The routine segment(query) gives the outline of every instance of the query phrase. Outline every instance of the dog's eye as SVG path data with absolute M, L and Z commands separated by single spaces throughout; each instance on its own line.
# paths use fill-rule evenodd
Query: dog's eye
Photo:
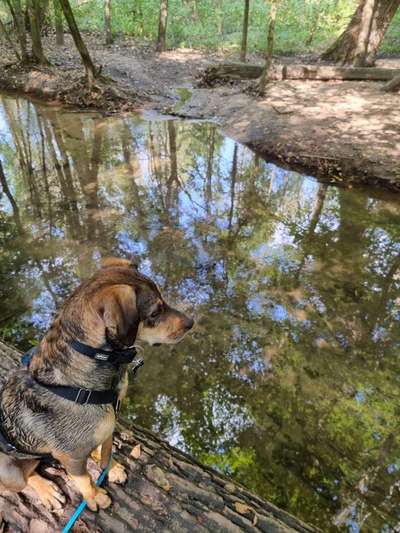
M 160 310 L 156 309 L 158 310 L 153 311 L 150 315 L 150 318 L 154 318 L 153 319 L 157 318 L 160 314 Z

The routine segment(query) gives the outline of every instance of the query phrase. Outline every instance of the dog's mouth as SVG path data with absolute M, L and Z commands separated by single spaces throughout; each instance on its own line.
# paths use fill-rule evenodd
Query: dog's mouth
M 163 344 L 159 343 L 155 343 L 151 346 L 158 347 L 162 345 Z

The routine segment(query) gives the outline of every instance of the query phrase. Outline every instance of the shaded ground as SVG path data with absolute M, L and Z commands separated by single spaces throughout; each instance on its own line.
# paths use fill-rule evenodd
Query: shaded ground
M 108 110 L 150 109 L 186 117 L 218 121 L 227 134 L 256 150 L 269 159 L 300 168 L 333 181 L 350 185 L 362 183 L 382 185 L 396 190 L 400 190 L 400 169 L 398 163 L 400 152 L 400 95 L 381 93 L 382 84 L 375 82 L 343 82 L 283 81 L 270 83 L 266 98 L 260 99 L 246 93 L 247 83 L 199 90 L 196 79 L 208 64 L 226 59 L 221 55 L 209 55 L 189 49 L 182 49 L 156 54 L 152 45 L 139 44 L 133 39 L 125 38 L 108 47 L 101 44 L 101 36 L 91 35 L 85 37 L 97 63 L 102 65 L 102 73 L 118 83 L 102 85 L 93 97 L 84 94 L 81 81 L 82 69 L 71 39 L 66 35 L 66 47 L 55 47 L 53 35 L 47 38 L 46 48 L 53 67 L 20 76 L 14 68 L 0 71 L 0 87 L 17 89 L 46 96 L 50 99 L 81 107 L 92 107 Z M 379 65 L 393 68 L 400 65 L 400 60 L 382 60 Z M 10 54 L 2 53 L 3 65 L 12 59 Z M 260 58 L 252 57 L 253 62 Z

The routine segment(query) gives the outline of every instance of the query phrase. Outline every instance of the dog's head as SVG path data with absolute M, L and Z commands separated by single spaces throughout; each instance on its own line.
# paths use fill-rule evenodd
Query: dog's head
M 140 273 L 135 265 L 129 261 L 124 259 L 111 258 L 103 261 L 103 267 L 82 288 L 86 295 L 85 299 L 102 323 L 97 320 L 97 327 L 104 327 L 104 337 L 109 343 L 117 345 L 130 346 L 137 340 L 142 340 L 151 345 L 166 344 L 174 344 L 180 341 L 194 325 L 193 319 L 167 304 L 158 287 L 152 280 Z

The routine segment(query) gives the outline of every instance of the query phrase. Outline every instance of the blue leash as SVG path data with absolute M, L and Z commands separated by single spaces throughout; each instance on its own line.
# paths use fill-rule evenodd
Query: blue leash
M 71 516 L 64 528 L 63 527 L 62 533 L 67 533 L 71 530 L 75 523 L 87 506 L 87 503 L 84 499 L 79 505 L 75 511 Z M 109 464 L 101 473 L 96 482 L 96 486 L 101 486 L 107 475 L 111 464 L 111 459 Z

